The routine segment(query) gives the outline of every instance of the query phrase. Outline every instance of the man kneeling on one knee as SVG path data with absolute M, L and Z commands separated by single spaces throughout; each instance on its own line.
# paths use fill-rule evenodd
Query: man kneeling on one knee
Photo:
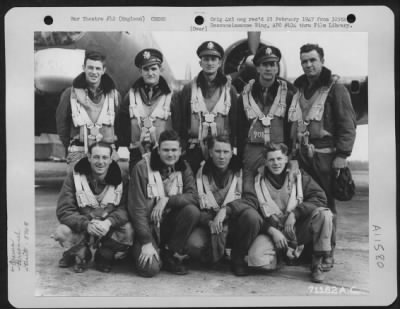
M 300 170 L 294 183 L 290 183 L 288 179 L 287 165 L 288 161 L 287 152 L 287 146 L 283 144 L 271 144 L 266 145 L 266 159 L 265 166 L 258 169 L 258 173 L 254 179 L 251 187 L 246 187 L 246 196 L 257 208 L 261 216 L 260 232 L 265 235 L 259 235 L 255 240 L 249 250 L 248 257 L 248 265 L 273 269 L 277 265 L 267 265 L 276 263 L 276 258 L 272 257 L 276 251 L 278 259 L 283 256 L 287 259 L 293 259 L 299 256 L 304 244 L 312 243 L 313 249 L 313 256 L 311 268 L 312 282 L 322 282 L 324 278 L 324 273 L 322 269 L 322 260 L 324 256 L 329 254 L 331 250 L 332 218 L 332 212 L 326 207 L 327 203 L 326 195 L 319 185 L 308 175 Z
M 60 267 L 74 266 L 75 272 L 82 272 L 90 261 L 92 256 L 90 245 L 97 249 L 94 259 L 98 270 L 105 272 L 109 272 L 114 259 L 124 257 L 133 243 L 133 230 L 131 225 L 128 221 L 128 215 L 126 209 L 126 197 L 123 193 L 123 187 L 121 171 L 117 163 L 111 159 L 113 149 L 106 143 L 100 142 L 90 145 L 88 152 L 88 156 L 80 160 L 68 174 L 65 180 L 60 193 L 57 206 L 57 216 L 60 223 L 53 237 L 66 249 L 59 263 Z
M 181 144 L 178 134 L 171 130 L 166 130 L 159 135 L 158 148 L 153 149 L 151 153 L 144 154 L 143 159 L 136 164 L 131 173 L 128 195 L 128 211 L 134 225 L 136 237 L 133 252 L 137 271 L 140 276 L 151 277 L 157 274 L 161 268 L 176 274 L 182 275 L 187 273 L 187 269 L 184 263 L 186 242 L 194 227 L 199 222 L 200 212 L 198 207 L 197 195 L 194 176 L 188 164 L 181 159 Z
M 216 263 L 224 256 L 228 231 L 228 225 L 226 220 L 226 204 L 241 197 L 242 182 L 240 162 L 237 156 L 233 154 L 233 149 L 228 135 L 218 135 L 207 139 L 209 158 L 205 161 L 203 161 L 200 168 L 197 173 L 196 178 L 197 189 L 199 194 L 201 212 L 199 225 L 192 233 L 188 241 L 188 254 L 192 257 L 207 263 L 211 262 Z

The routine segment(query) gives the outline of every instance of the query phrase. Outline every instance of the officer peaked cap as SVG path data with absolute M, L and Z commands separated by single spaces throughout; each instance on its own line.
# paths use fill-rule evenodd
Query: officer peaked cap
M 161 52 L 159 50 L 155 49 L 148 48 L 141 51 L 136 55 L 135 60 L 135 64 L 138 68 L 142 68 L 142 67 L 151 65 L 156 64 L 161 64 L 163 61 L 163 56 Z
M 279 49 L 273 46 L 269 45 L 261 47 L 257 50 L 257 51 L 253 59 L 253 63 L 257 66 L 263 63 L 264 62 L 270 61 L 279 62 L 281 58 L 281 53 Z
M 197 50 L 197 54 L 200 58 L 204 56 L 216 56 L 220 58 L 222 58 L 224 55 L 224 50 L 221 45 L 213 41 L 208 41 L 204 42 L 199 46 Z

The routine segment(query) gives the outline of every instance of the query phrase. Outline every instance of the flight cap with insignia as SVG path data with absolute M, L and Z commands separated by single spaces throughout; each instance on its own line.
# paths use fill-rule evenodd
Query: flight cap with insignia
M 155 64 L 161 64 L 163 61 L 163 56 L 162 54 L 159 50 L 155 49 L 149 48 L 143 50 L 139 52 L 135 58 L 135 64 L 138 68 L 142 68 L 145 66 L 147 66 Z
M 208 41 L 204 42 L 199 46 L 197 50 L 197 54 L 200 58 L 204 56 L 216 56 L 220 58 L 222 58 L 224 55 L 224 50 L 221 45 L 213 41 Z
M 279 49 L 275 47 L 270 45 L 270 46 L 267 45 L 262 47 L 258 49 L 253 59 L 253 63 L 257 66 L 265 62 L 270 62 L 274 61 L 275 62 L 279 62 L 281 58 L 281 53 Z

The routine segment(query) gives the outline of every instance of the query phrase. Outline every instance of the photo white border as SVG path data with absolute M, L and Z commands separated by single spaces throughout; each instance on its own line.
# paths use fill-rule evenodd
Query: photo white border
M 158 7 L 112 8 L 48 8 L 44 7 L 11 9 L 5 16 L 6 76 L 6 127 L 7 149 L 7 192 L 8 240 L 15 239 L 16 231 L 27 231 L 19 237 L 27 237 L 26 241 L 29 254 L 28 260 L 29 272 L 8 270 L 9 301 L 16 307 L 83 307 L 87 306 L 116 307 L 132 306 L 145 307 L 170 306 L 183 307 L 192 305 L 199 306 L 210 306 L 210 297 L 150 298 L 137 298 L 118 297 L 118 305 L 113 297 L 67 297 L 35 297 L 35 219 L 34 206 L 35 202 L 34 185 L 34 81 L 33 32 L 38 31 L 130 31 L 128 29 L 156 31 L 162 30 L 175 31 L 190 31 L 195 16 L 244 16 L 259 15 L 263 9 L 270 16 L 309 16 L 311 11 L 313 16 L 346 16 L 350 13 L 356 14 L 357 20 L 350 30 L 336 29 L 329 29 L 329 31 L 341 31 L 368 32 L 369 132 L 369 194 L 370 294 L 365 296 L 253 297 L 233 298 L 219 297 L 212 297 L 212 306 L 276 306 L 333 304 L 337 306 L 344 305 L 388 305 L 394 301 L 397 295 L 396 182 L 395 129 L 394 54 L 394 16 L 391 10 L 383 6 L 371 6 L 293 7 L 223 7 L 175 8 Z M 172 22 L 165 24 L 147 22 L 131 24 L 122 21 L 114 24 L 93 22 L 71 22 L 70 16 L 77 15 L 120 15 L 145 16 L 147 21 L 149 16 L 171 16 Z M 43 24 L 43 18 L 50 14 L 54 20 L 54 24 L 50 26 Z M 380 254 L 384 254 L 384 267 L 380 268 L 377 263 Z M 373 231 L 375 225 L 380 227 L 379 236 Z M 260 29 L 244 29 L 238 28 L 237 31 L 257 31 Z M 377 247 L 378 241 L 384 248 L 384 253 Z M 216 28 L 207 31 L 223 31 Z M 7 249 L 10 255 L 10 243 Z

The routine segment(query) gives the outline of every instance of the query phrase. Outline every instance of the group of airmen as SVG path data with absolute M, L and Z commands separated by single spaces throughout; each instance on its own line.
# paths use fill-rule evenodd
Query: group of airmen
M 326 272 L 333 268 L 337 215 L 333 190 L 334 176 L 347 165 L 346 159 L 351 153 L 355 138 L 356 120 L 349 93 L 325 65 L 323 48 L 315 44 L 306 44 L 300 48 L 300 59 L 304 74 L 295 80 L 294 85 L 279 77 L 280 50 L 273 46 L 261 46 L 254 55 L 253 62 L 258 73 L 256 78 L 248 82 L 239 95 L 228 77 L 220 69 L 225 50 L 216 42 L 206 41 L 197 48 L 201 72 L 178 92 L 173 91 L 162 73 L 163 54 L 158 50 L 149 48 L 141 51 L 135 56 L 135 63 L 141 75 L 122 99 L 106 68 L 106 57 L 97 51 L 86 51 L 82 72 L 62 94 L 56 114 L 58 134 L 67 151 L 69 170 L 58 199 L 57 216 L 60 223 L 53 237 L 65 248 L 59 267 L 72 267 L 77 272 L 83 272 L 94 255 L 94 266 L 102 272 L 110 272 L 115 261 L 127 257 L 135 266 L 137 274 L 144 277 L 154 277 L 161 269 L 180 275 L 188 273 L 188 259 L 197 260 L 208 265 L 227 260 L 236 276 L 247 276 L 251 269 L 276 269 L 284 264 L 296 264 L 308 252 L 312 282 L 323 282 Z M 129 148 L 129 177 L 124 177 L 118 162 L 118 146 Z

